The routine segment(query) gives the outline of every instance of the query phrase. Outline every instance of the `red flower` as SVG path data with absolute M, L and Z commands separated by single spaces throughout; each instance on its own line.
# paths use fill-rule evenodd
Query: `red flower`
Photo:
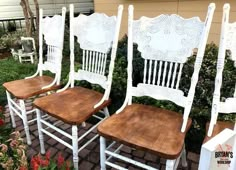
M 42 164 L 42 167 L 47 167 L 49 164 L 49 160 L 41 160 L 40 163 L 41 166 Z
M 66 170 L 70 170 L 70 161 L 66 161 Z
M 23 166 L 18 169 L 20 170 L 29 170 L 25 167 Z
M 31 162 L 31 166 L 33 170 L 38 170 L 40 166 L 41 159 L 39 155 L 32 157 Z
M 2 119 L 0 119 L 0 126 L 4 125 L 4 120 Z
M 64 163 L 64 159 L 62 155 L 61 154 L 61 153 L 58 154 L 57 163 L 58 167 L 61 167 Z
M 50 151 L 47 151 L 45 155 L 46 159 L 49 160 L 50 160 Z

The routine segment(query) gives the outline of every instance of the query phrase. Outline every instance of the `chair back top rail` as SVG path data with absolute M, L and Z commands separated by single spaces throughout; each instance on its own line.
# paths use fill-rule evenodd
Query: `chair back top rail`
M 133 11 L 134 9 L 132 5 L 129 6 L 128 37 L 128 76 L 126 98 L 123 106 L 118 110 L 118 114 L 127 104 L 131 105 L 133 96 L 149 96 L 159 100 L 169 100 L 183 107 L 184 107 L 184 122 L 181 131 L 184 132 L 192 104 L 199 72 L 201 66 L 207 40 L 215 8 L 215 3 L 210 3 L 205 21 L 201 23 L 200 18 L 196 17 L 185 19 L 175 14 L 169 15 L 162 15 L 152 18 L 142 17 L 138 20 L 133 20 Z M 179 84 L 181 77 L 183 65 L 192 54 L 194 48 L 198 48 L 198 52 L 196 58 L 190 87 L 187 97 L 179 88 Z M 133 59 L 133 43 L 137 43 L 139 50 L 144 61 L 143 82 L 139 83 L 136 88 L 132 85 L 132 73 L 133 69 L 132 65 Z

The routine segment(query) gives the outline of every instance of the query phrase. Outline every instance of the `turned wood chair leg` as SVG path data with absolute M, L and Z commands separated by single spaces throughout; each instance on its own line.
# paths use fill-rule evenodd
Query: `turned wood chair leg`
M 41 117 L 41 113 L 39 109 L 36 109 L 37 119 L 38 132 L 39 136 L 40 146 L 41 154 L 45 154 L 44 138 L 42 131 Z
M 106 170 L 105 159 L 106 161 L 105 149 L 106 151 L 106 139 L 104 137 L 100 136 L 100 162 L 101 170 Z
M 9 110 L 12 124 L 12 127 L 15 128 L 16 126 L 14 113 L 12 109 L 13 105 L 12 107 L 11 100 L 12 100 L 9 92 L 7 90 L 6 92 L 8 103 Z
M 72 128 L 72 138 L 73 154 L 73 162 L 75 170 L 78 170 L 79 169 L 78 165 L 79 161 L 78 152 L 78 134 L 77 125 L 73 125 Z
M 24 100 L 19 100 L 20 104 L 22 118 L 24 126 L 25 134 L 26 134 L 27 144 L 30 145 L 31 145 L 32 141 L 31 143 L 31 139 L 30 135 L 28 122 L 27 117 L 26 111 L 25 104 Z
M 187 161 L 186 154 L 185 144 L 184 144 L 181 157 L 182 165 L 182 167 L 187 167 L 188 165 Z

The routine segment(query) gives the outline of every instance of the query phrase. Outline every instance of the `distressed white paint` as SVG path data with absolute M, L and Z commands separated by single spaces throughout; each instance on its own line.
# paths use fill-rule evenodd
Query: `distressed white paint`
M 93 107 L 97 107 L 100 105 L 106 100 L 108 100 L 111 88 L 112 80 L 112 76 L 116 54 L 120 26 L 123 6 L 119 6 L 118 14 L 117 17 L 113 16 L 110 17 L 104 14 L 95 13 L 89 16 L 86 16 L 82 14 L 77 17 L 74 17 L 74 9 L 73 4 L 70 8 L 70 63 L 71 61 L 70 69 L 70 73 L 69 80 L 66 86 L 58 92 L 65 90 L 69 87 L 74 87 L 74 80 L 85 80 L 91 83 L 100 85 L 105 91 L 104 95 L 101 101 Z M 82 68 L 77 71 L 74 68 L 74 39 L 75 35 L 77 37 L 77 41 L 80 45 L 83 50 L 82 61 Z M 109 70 L 107 77 L 105 74 L 107 55 L 111 48 L 111 54 L 109 66 Z
M 223 71 L 224 67 L 225 53 L 227 49 L 231 51 L 231 59 L 236 62 L 236 45 L 236 23 L 229 23 L 229 18 L 230 6 L 229 4 L 225 4 L 223 8 L 223 13 L 221 31 L 221 35 L 219 48 L 217 64 L 217 72 L 215 80 L 215 88 L 213 96 L 212 108 L 211 113 L 211 119 L 208 132 L 208 136 L 211 136 L 215 125 L 217 121 L 218 113 L 231 113 L 236 112 L 236 107 L 235 105 L 236 97 L 234 93 L 234 97 L 230 97 L 225 100 L 225 102 L 221 102 L 220 99 L 220 88 L 221 90 Z
M 115 16 L 109 17 L 104 14 L 100 14 L 96 13 L 89 16 L 81 15 L 75 18 L 74 17 L 74 7 L 72 4 L 70 7 L 70 69 L 69 80 L 66 86 L 62 89 L 56 92 L 60 93 L 70 87 L 72 88 L 75 86 L 74 81 L 77 80 L 85 80 L 89 82 L 94 84 L 98 84 L 105 89 L 104 95 L 100 102 L 93 107 L 100 106 L 106 100 L 108 100 L 111 88 L 112 76 L 116 54 L 120 26 L 123 9 L 122 4 L 118 8 L 118 12 L 117 19 Z M 78 164 L 79 160 L 78 153 L 97 138 L 100 136 L 96 135 L 81 146 L 78 146 L 78 142 L 82 141 L 89 134 L 105 119 L 110 116 L 107 108 L 105 107 L 99 112 L 103 113 L 103 117 L 98 116 L 94 114 L 93 117 L 97 118 L 99 122 L 86 131 L 86 132 L 78 138 L 77 125 L 72 125 L 72 135 L 65 132 L 56 126 L 51 124 L 45 120 L 41 119 L 40 114 L 38 114 L 38 124 L 43 124 L 47 127 L 38 129 L 40 134 L 44 133 L 45 134 L 56 140 L 72 150 L 73 152 L 73 158 L 74 168 L 78 170 Z M 83 50 L 82 59 L 82 68 L 77 71 L 74 67 L 74 43 L 76 43 L 74 40 L 74 36 L 77 36 L 77 40 L 80 44 L 80 46 Z M 63 140 L 54 134 L 47 130 L 47 128 L 53 129 L 64 136 L 72 140 L 72 144 L 69 143 Z M 105 70 L 107 54 L 111 47 L 111 56 L 108 76 L 105 76 Z M 94 31 L 99 35 L 101 32 L 101 36 L 95 36 Z M 82 126 L 86 126 L 86 122 L 82 122 Z M 100 28 L 98 33 L 95 28 Z M 43 150 L 44 144 L 42 144 L 41 150 Z M 91 31 L 93 36 L 90 35 Z M 45 141 L 41 141 L 40 144 L 43 142 Z
M 133 6 L 129 5 L 128 20 L 128 67 L 127 71 L 128 73 L 126 97 L 123 105 L 117 112 L 118 115 L 127 105 L 132 105 L 132 96 L 149 96 L 159 100 L 170 100 L 183 107 L 184 107 L 183 124 L 181 130 L 183 132 L 185 131 L 188 118 L 192 104 L 199 72 L 201 65 L 204 53 L 208 35 L 212 20 L 215 8 L 215 4 L 211 3 L 208 8 L 208 11 L 205 22 L 202 22 L 196 17 L 188 19 L 184 19 L 177 15 L 163 15 L 153 18 L 141 17 L 141 19 L 134 21 L 133 18 Z M 183 64 L 191 54 L 194 48 L 198 48 L 198 53 L 196 58 L 194 72 L 191 81 L 190 89 L 188 95 L 185 97 L 182 91 L 178 89 L 182 71 Z M 137 43 L 139 51 L 144 59 L 144 73 L 143 82 L 134 87 L 132 84 L 132 75 L 133 69 L 132 65 L 133 59 L 133 43 Z M 146 169 L 151 169 L 151 167 L 139 162 L 112 152 L 107 149 L 104 150 L 105 144 L 105 140 L 101 138 L 101 147 L 102 145 L 101 154 L 101 167 L 108 165 L 119 169 L 123 168 L 106 160 L 106 154 Z M 166 169 L 170 170 L 177 169 L 180 158 L 182 156 L 182 165 L 187 167 L 185 146 L 183 146 L 183 150 L 176 160 L 167 160 L 167 164 Z
M 48 70 L 55 74 L 55 76 L 54 81 L 50 84 L 42 88 L 47 88 L 53 85 L 61 83 L 60 82 L 61 68 L 62 52 L 63 46 L 64 32 L 65 16 L 66 10 L 64 7 L 62 10 L 62 16 L 58 16 L 56 21 L 61 23 L 59 27 L 55 29 L 60 30 L 56 36 L 57 36 L 57 40 L 55 39 L 51 40 L 51 45 L 48 46 L 48 53 L 46 59 L 47 60 L 43 62 L 43 35 L 47 34 L 47 31 L 52 33 L 51 29 L 55 28 L 48 23 L 46 29 L 44 26 L 43 11 L 41 8 L 40 12 L 40 16 L 39 43 L 39 61 L 37 70 L 35 74 L 29 77 L 25 77 L 28 79 L 38 76 L 42 76 L 44 70 Z M 25 100 L 21 99 L 19 104 L 18 102 L 17 104 L 17 100 L 13 100 L 14 96 L 11 96 L 9 92 L 6 92 L 7 94 L 8 103 L 13 127 L 15 127 L 15 121 L 14 117 L 16 113 L 23 121 L 25 131 L 27 140 L 27 144 L 29 145 L 31 144 L 31 140 L 29 130 L 29 123 L 33 122 L 35 120 L 28 120 L 27 114 L 28 115 L 33 113 L 37 110 L 34 108 L 26 112 L 25 105 Z M 47 21 L 53 21 L 54 17 L 50 19 L 46 18 Z M 54 43 L 57 44 L 57 47 L 52 46 Z M 56 22 L 52 22 L 53 25 Z M 59 44 L 58 46 L 58 42 L 62 42 Z M 30 96 L 33 97 L 38 97 L 36 96 Z M 44 31 L 41 29 L 44 28 Z M 60 21 L 58 19 L 59 17 Z M 41 136 L 38 137 L 41 138 Z
M 222 158 L 217 158 L 215 157 L 215 153 L 218 151 L 224 151 L 224 152 L 228 151 L 227 148 L 230 151 L 233 151 L 233 149 L 236 137 L 236 132 L 232 130 L 228 129 L 224 129 L 221 133 L 218 134 L 210 140 L 204 144 L 202 145 L 201 149 L 199 166 L 199 170 L 211 170 L 222 169 L 227 170 L 232 169 L 232 170 L 236 168 L 235 164 L 234 166 L 233 164 L 235 159 L 235 151 L 233 154 L 233 158 L 232 160 L 229 156 L 229 160 L 232 162 L 230 166 L 227 164 L 222 164 L 220 165 L 216 162 Z

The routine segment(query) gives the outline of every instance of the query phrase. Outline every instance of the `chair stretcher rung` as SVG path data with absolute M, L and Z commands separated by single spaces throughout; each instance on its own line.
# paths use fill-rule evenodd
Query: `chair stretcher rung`
M 145 169 L 152 170 L 159 170 L 157 169 L 152 167 L 139 162 L 126 157 L 112 152 L 111 151 L 107 151 L 106 149 L 105 153 L 109 155 L 111 155 L 111 156 L 124 161 L 137 166 L 141 167 Z

